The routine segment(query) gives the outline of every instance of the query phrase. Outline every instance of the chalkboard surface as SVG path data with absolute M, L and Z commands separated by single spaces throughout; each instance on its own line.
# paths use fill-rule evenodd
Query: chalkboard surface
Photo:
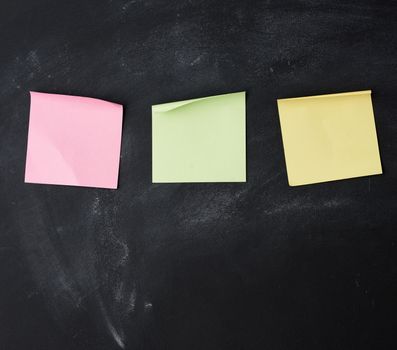
M 0 349 L 8 350 L 215 349 L 396 349 L 397 316 L 397 4 L 392 1 L 334 1 L 134 0 L 66 0 L 2 1 L 0 19 Z M 125 105 L 119 190 L 23 184 L 29 109 L 29 90 L 97 97 Z M 288 186 L 277 109 L 276 98 L 371 89 L 384 175 L 293 188 Z M 247 90 L 247 184 L 151 184 L 151 105 L 165 102 Z

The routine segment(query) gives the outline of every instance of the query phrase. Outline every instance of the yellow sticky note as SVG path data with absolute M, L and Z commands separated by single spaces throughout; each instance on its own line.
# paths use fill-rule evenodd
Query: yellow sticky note
M 353 92 L 277 100 L 288 176 L 289 186 L 295 186 L 370 175 L 381 174 L 382 170 L 379 152 L 370 91 Z
M 152 106 L 152 183 L 216 182 L 246 182 L 246 150 L 245 107 L 245 92 L 227 94 L 176 102 Z

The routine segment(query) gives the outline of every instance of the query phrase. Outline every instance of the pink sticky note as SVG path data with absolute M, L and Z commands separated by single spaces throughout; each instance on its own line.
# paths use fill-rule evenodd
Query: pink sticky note
M 92 98 L 53 94 L 31 92 L 31 101 L 25 178 L 25 182 L 32 183 L 68 185 L 117 189 L 121 142 L 123 106 L 117 104 Z

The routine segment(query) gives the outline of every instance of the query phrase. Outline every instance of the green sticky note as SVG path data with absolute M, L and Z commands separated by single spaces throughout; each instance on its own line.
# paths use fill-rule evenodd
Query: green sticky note
M 205 182 L 246 182 L 246 165 L 245 92 L 234 93 L 163 104 L 152 106 L 152 183 L 182 183 Z

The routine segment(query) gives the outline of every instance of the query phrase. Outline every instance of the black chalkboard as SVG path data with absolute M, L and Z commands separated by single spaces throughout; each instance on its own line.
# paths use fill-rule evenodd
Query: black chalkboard
M 178 0 L 15 0 L 1 2 L 0 16 L 0 349 L 14 350 L 207 349 L 317 349 L 395 349 L 397 345 L 397 229 L 397 4 L 392 1 L 366 0 L 292 0 L 288 1 Z M 125 105 L 119 190 L 23 184 L 29 109 L 29 90 L 97 97 Z M 293 188 L 288 186 L 277 109 L 276 98 L 371 89 L 384 175 Z M 151 184 L 151 105 L 158 103 L 247 90 L 247 184 Z

